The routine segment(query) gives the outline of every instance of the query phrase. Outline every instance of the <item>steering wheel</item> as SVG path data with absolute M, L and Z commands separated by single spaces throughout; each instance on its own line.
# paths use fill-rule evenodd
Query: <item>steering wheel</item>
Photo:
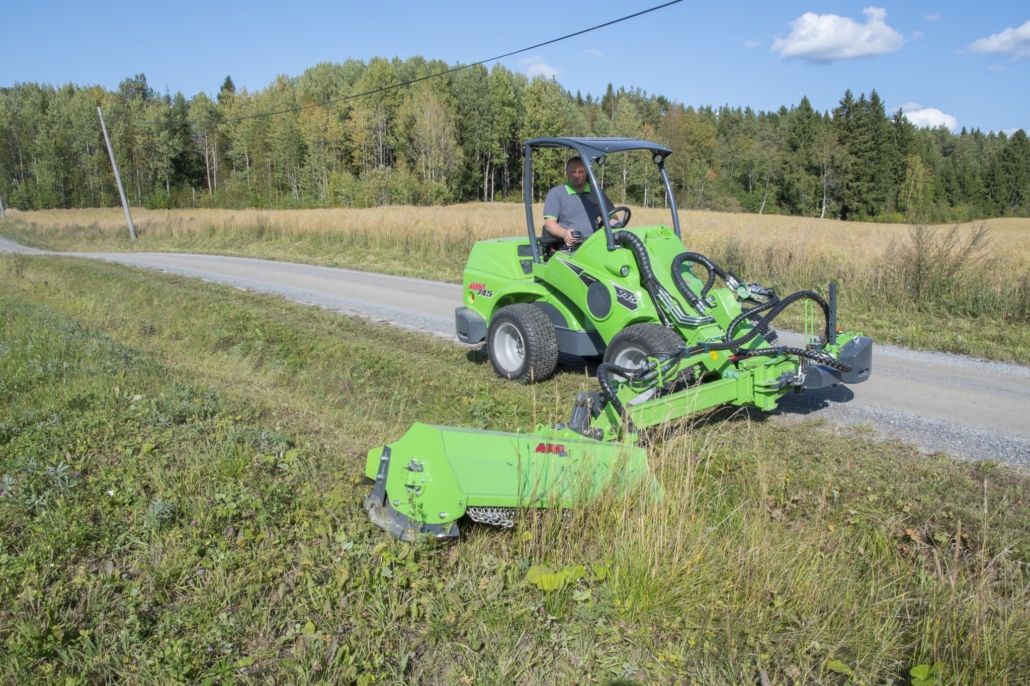
M 623 206 L 619 206 L 614 208 L 613 208 L 609 214 L 609 222 L 612 229 L 620 229 L 627 226 L 631 217 L 631 211 L 629 207 Z M 613 219 L 614 215 L 622 213 L 621 217 Z

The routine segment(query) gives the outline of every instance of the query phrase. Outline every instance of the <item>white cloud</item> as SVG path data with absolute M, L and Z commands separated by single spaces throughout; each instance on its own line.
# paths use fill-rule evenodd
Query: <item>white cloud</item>
M 583 51 L 583 52 L 596 58 L 600 58 L 603 57 L 603 53 L 599 50 L 593 49 L 587 49 Z
M 527 77 L 531 79 L 541 76 L 548 79 L 556 78 L 559 74 L 560 70 L 545 63 L 541 57 L 537 56 L 526 58 L 519 61 L 521 66 L 525 67 Z
M 744 46 L 749 49 L 762 45 L 763 41 L 751 41 L 749 40 L 744 42 Z
M 925 20 L 930 21 L 941 21 L 941 16 L 938 12 L 933 14 L 923 16 Z
M 905 41 L 901 34 L 884 22 L 888 12 L 883 8 L 867 7 L 863 11 L 868 22 L 861 24 L 850 18 L 832 14 L 819 15 L 809 11 L 789 24 L 793 30 L 787 38 L 777 40 L 770 50 L 779 52 L 784 59 L 797 58 L 812 62 L 830 62 L 836 60 L 859 58 L 899 51 Z
M 1006 71 L 1005 68 L 1000 65 L 989 65 L 985 70 L 992 72 L 1002 72 Z
M 1009 27 L 999 33 L 978 40 L 971 44 L 970 49 L 976 52 L 997 53 L 1011 55 L 1013 59 L 1021 57 L 1030 57 L 1030 21 L 1017 28 Z
M 907 119 L 914 125 L 920 128 L 926 127 L 935 128 L 942 126 L 946 127 L 950 130 L 954 131 L 958 129 L 958 120 L 952 115 L 947 114 L 936 108 L 922 108 L 920 104 L 916 103 L 904 103 L 901 108 Z

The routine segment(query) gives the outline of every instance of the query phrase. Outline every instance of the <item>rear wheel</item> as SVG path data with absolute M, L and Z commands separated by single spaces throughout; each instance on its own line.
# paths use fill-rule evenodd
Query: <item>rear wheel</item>
M 503 307 L 492 318 L 487 337 L 487 348 L 492 365 L 499 376 L 523 383 L 530 383 L 543 380 L 551 376 L 555 369 L 558 357 L 558 344 L 552 323 L 544 312 L 531 304 L 516 304 Z
M 615 335 L 605 351 L 604 362 L 628 369 L 636 369 L 646 365 L 648 358 L 675 353 L 684 343 L 683 339 L 675 332 L 661 325 L 650 323 L 631 325 Z M 693 374 L 689 371 L 681 374 L 679 379 L 665 387 L 665 392 L 691 382 Z M 652 398 L 654 392 L 649 392 L 635 399 L 636 403 Z

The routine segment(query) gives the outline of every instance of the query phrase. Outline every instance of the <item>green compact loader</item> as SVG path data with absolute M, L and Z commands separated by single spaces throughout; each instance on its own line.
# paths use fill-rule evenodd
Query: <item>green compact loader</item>
M 872 369 L 872 339 L 836 328 L 836 286 L 831 283 L 827 299 L 811 290 L 780 297 L 771 289 L 744 280 L 700 254 L 684 251 L 674 196 L 664 162 L 672 150 L 650 141 L 621 138 L 542 138 L 524 142 L 524 187 L 528 237 L 487 240 L 474 244 L 464 274 L 463 305 L 456 309 L 456 336 L 467 345 L 485 342 L 495 372 L 516 382 L 531 383 L 553 375 L 560 352 L 598 360 L 598 391 L 578 394 L 569 421 L 551 426 L 538 425 L 533 432 L 506 433 L 416 424 L 398 441 L 369 451 L 365 474 L 375 482 L 364 503 L 372 521 L 400 539 L 457 537 L 459 518 L 510 528 L 518 508 L 575 506 L 605 494 L 660 493 L 651 481 L 644 449 L 636 445 L 640 430 L 725 404 L 772 411 L 784 394 L 866 381 Z M 658 167 L 673 225 L 629 227 L 631 209 L 618 206 L 603 214 L 597 231 L 572 247 L 536 236 L 532 210 L 532 152 L 546 148 L 571 148 L 584 162 L 590 187 L 600 189 L 594 169 L 611 154 L 644 150 Z M 802 300 L 821 312 L 821 332 L 805 339 L 802 347 L 779 345 L 771 323 L 787 307 Z

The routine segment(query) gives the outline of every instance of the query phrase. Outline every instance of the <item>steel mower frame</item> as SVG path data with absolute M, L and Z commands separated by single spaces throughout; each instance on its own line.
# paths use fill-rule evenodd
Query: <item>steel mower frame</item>
M 831 283 L 827 300 L 814 291 L 801 291 L 781 298 L 771 289 L 744 280 L 699 253 L 684 251 L 675 199 L 664 162 L 673 151 L 651 141 L 621 138 L 540 138 L 524 142 L 524 187 L 528 237 L 487 240 L 474 244 L 463 276 L 464 304 L 456 309 L 456 337 L 469 345 L 485 341 L 493 368 L 503 377 L 528 384 L 552 376 L 560 353 L 603 359 L 597 369 L 598 391 L 578 395 L 568 422 L 551 426 L 538 425 L 533 432 L 506 433 L 415 424 L 399 441 L 369 451 L 365 473 L 375 484 L 364 504 L 372 521 L 400 539 L 458 537 L 458 519 L 511 527 L 518 507 L 571 507 L 601 496 L 643 489 L 653 494 L 660 492 L 650 478 L 644 449 L 636 445 L 639 431 L 722 405 L 748 406 L 771 412 L 784 394 L 865 381 L 872 371 L 872 340 L 837 328 L 836 287 Z M 593 166 L 603 164 L 608 154 L 645 150 L 659 169 L 673 225 L 627 227 L 632 211 L 621 206 L 602 218 L 598 231 L 570 249 L 535 235 L 532 201 L 533 151 L 548 148 L 569 148 L 583 159 L 591 188 L 601 188 Z M 800 348 L 778 345 L 771 323 L 786 307 L 805 300 L 822 312 L 823 328 Z

